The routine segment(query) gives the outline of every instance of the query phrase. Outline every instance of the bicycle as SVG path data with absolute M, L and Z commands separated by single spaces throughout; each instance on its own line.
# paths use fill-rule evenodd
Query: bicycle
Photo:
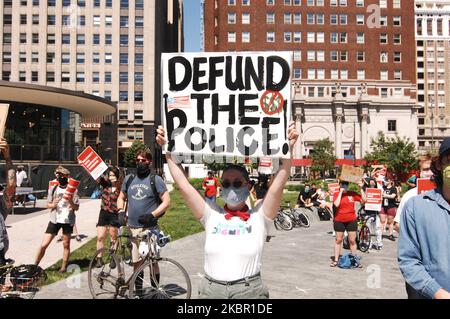
M 284 213 L 288 215 L 291 219 L 294 227 L 302 227 L 309 228 L 310 226 L 310 221 L 308 216 L 303 212 L 301 208 L 299 208 L 291 207 L 290 201 L 283 209 Z
M 111 244 L 111 248 L 104 248 L 97 251 L 90 263 L 88 273 L 88 280 L 90 292 L 94 299 L 102 299 L 100 298 L 114 299 L 121 297 L 125 298 L 128 290 L 128 299 L 190 299 L 192 287 L 189 276 L 185 269 L 179 263 L 172 259 L 160 256 L 160 249 L 170 241 L 170 236 L 166 236 L 158 230 L 154 229 L 144 231 L 135 237 L 122 233 L 122 227 L 116 242 Z M 130 269 L 125 269 L 125 260 L 129 258 L 131 240 L 137 243 L 140 248 L 143 247 L 142 260 L 141 266 L 135 271 L 131 269 L 132 265 L 130 262 Z M 101 258 L 102 262 L 102 266 L 97 268 L 97 258 Z M 125 270 L 131 270 L 132 274 L 126 279 Z
M 11 260 L 10 262 L 4 265 L 0 266 L 0 299 L 33 299 L 47 277 L 46 273 L 41 267 L 34 265 L 28 265 L 14 266 L 14 261 Z
M 367 222 L 369 219 L 374 217 L 364 214 L 365 210 L 362 206 L 358 211 L 357 215 L 358 217 L 357 223 L 358 225 L 358 230 L 356 240 L 358 249 L 362 252 L 367 252 L 368 250 L 371 246 L 371 233 L 370 229 L 367 225 Z
M 276 229 L 278 230 L 282 229 L 287 231 L 293 229 L 293 222 L 290 216 L 288 215 L 280 208 L 277 215 L 274 220 L 274 224 Z

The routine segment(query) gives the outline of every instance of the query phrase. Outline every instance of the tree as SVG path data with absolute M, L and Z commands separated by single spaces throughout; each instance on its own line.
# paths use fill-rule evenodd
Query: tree
M 372 152 L 366 154 L 365 159 L 368 166 L 375 165 L 387 165 L 388 173 L 395 174 L 396 178 L 404 181 L 409 172 L 417 168 L 418 164 L 416 146 L 407 138 L 401 138 L 398 136 L 391 138 L 385 136 L 383 132 L 380 131 L 377 137 L 371 139 L 371 144 Z
M 148 147 L 141 141 L 135 141 L 129 149 L 127 149 L 124 155 L 124 163 L 126 168 L 135 168 L 136 166 L 136 155 L 141 151 L 150 151 Z
M 335 166 L 336 158 L 334 154 L 334 149 L 332 141 L 328 138 L 324 139 L 318 140 L 314 146 L 314 151 L 311 155 L 312 161 L 311 171 L 315 173 L 320 173 L 321 177 L 324 177 L 326 171 L 332 171 Z

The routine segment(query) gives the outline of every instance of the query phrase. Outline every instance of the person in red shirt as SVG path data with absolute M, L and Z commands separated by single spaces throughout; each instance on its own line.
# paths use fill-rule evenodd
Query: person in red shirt
M 202 187 L 205 191 L 205 197 L 210 200 L 214 202 L 216 201 L 216 197 L 219 189 L 219 185 L 218 181 L 214 176 L 213 172 L 209 171 L 207 177 L 203 180 Z
M 359 202 L 364 203 L 366 198 L 365 193 L 363 189 L 364 183 L 362 180 L 360 184 L 359 183 L 361 194 L 348 190 L 349 183 L 341 180 L 340 185 L 340 190 L 333 195 L 333 202 L 335 211 L 334 228 L 336 234 L 334 250 L 335 254 L 334 259 L 330 266 L 336 268 L 339 258 L 345 230 L 347 232 L 351 252 L 355 257 L 357 250 L 356 240 L 357 228 L 357 215 L 355 209 L 355 202 Z

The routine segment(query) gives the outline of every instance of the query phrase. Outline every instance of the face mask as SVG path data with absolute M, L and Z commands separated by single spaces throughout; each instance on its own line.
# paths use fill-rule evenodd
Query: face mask
M 349 186 L 349 184 L 342 184 L 341 187 L 342 189 L 347 190 L 348 190 Z
M 450 164 L 446 166 L 443 170 L 443 180 L 444 184 L 446 187 L 450 187 Z
M 310 190 L 309 187 L 305 187 L 305 192 L 308 192 Z
M 430 170 L 426 170 L 428 171 L 424 171 L 420 172 L 420 178 L 424 178 L 429 179 L 433 176 L 433 172 Z
M 147 177 L 150 173 L 150 168 L 149 164 L 139 163 L 137 166 L 137 176 L 141 179 Z
M 66 177 L 60 177 L 59 179 L 58 177 L 58 181 L 61 187 L 62 185 L 63 187 L 67 185 L 68 183 L 68 178 Z
M 229 187 L 230 188 L 222 189 L 221 196 L 222 199 L 227 205 L 232 206 L 236 206 L 240 204 L 241 203 L 246 201 L 250 194 L 248 189 L 247 187 L 243 187 L 239 188 Z
M 110 182 L 113 183 L 117 182 L 117 178 L 114 176 L 110 177 L 109 178 Z

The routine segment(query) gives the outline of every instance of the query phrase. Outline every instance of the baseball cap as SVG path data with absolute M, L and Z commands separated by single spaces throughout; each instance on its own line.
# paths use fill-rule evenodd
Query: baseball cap
M 439 152 L 439 156 L 441 156 L 448 151 L 450 151 L 450 137 L 448 137 L 444 139 L 440 147 Z
M 67 169 L 61 166 L 59 166 L 55 169 L 55 173 L 60 173 L 64 175 L 70 175 L 70 171 Z

